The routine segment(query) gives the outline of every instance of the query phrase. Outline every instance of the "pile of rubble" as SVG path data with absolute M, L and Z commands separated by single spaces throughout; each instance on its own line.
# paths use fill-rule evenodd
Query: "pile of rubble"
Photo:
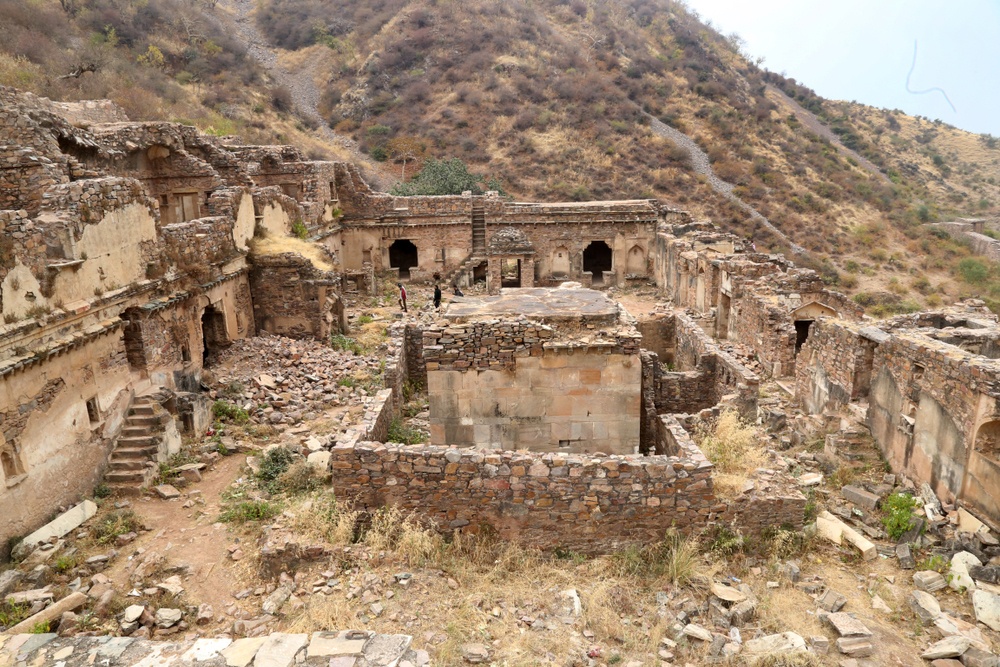
M 381 360 L 375 355 L 359 355 L 347 350 L 337 350 L 316 341 L 291 339 L 279 336 L 263 336 L 238 341 L 222 352 L 214 368 L 213 398 L 224 398 L 253 411 L 252 416 L 259 421 L 273 424 L 292 423 L 313 419 L 330 407 L 357 403 L 372 396 L 381 386 Z

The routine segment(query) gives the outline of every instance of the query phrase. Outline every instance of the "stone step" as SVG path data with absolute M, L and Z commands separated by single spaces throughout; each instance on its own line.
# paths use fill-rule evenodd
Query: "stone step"
M 105 483 L 111 492 L 112 495 L 123 496 L 139 496 L 142 492 L 142 484 L 126 483 L 118 483 L 107 481 Z
M 148 426 L 153 427 L 161 425 L 164 419 L 159 415 L 152 414 L 150 415 L 132 415 L 127 418 L 127 426 Z
M 141 471 L 145 470 L 148 459 L 113 459 L 109 463 L 108 473 L 120 472 Z
M 138 447 L 157 446 L 161 439 L 160 434 L 146 433 L 148 434 L 130 434 L 121 436 L 118 441 L 117 447 Z
M 106 483 L 126 483 L 143 484 L 146 480 L 146 476 L 144 470 L 127 470 L 125 471 L 110 471 L 105 476 Z
M 110 460 L 114 461 L 119 460 L 148 460 L 156 456 L 158 448 L 156 445 L 139 447 L 119 447 L 114 450 L 111 455 Z
M 155 411 L 152 405 L 148 404 L 134 404 L 129 411 L 129 416 L 136 416 L 140 415 L 145 416 L 151 416 L 155 415 Z
M 156 431 L 148 425 L 138 426 L 127 425 L 122 429 L 121 438 L 136 438 L 149 437 L 157 435 Z

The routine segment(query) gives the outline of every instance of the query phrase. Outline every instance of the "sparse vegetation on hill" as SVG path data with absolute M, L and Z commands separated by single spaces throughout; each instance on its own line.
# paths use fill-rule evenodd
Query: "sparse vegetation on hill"
M 398 194 L 441 194 L 455 189 L 424 186 L 423 166 L 462 163 L 470 173 L 501 178 L 505 191 L 517 199 L 546 201 L 656 197 L 685 208 L 732 231 L 753 236 L 759 248 L 778 252 L 787 249 L 696 172 L 689 152 L 650 128 L 652 116 L 686 134 L 704 151 L 715 174 L 735 186 L 735 193 L 811 254 L 795 261 L 813 266 L 838 290 L 873 295 L 873 302 L 896 301 L 931 306 L 973 294 L 1000 305 L 1000 293 L 990 280 L 966 281 L 958 265 L 972 255 L 969 248 L 923 225 L 956 217 L 996 215 L 1000 194 L 1000 140 L 892 111 L 823 99 L 802 83 L 761 69 L 742 54 L 739 37 L 719 34 L 682 3 L 669 0 L 553 0 L 444 4 L 428 0 L 382 0 L 334 5 L 319 0 L 261 0 L 254 16 L 258 27 L 278 49 L 278 60 L 286 70 L 307 70 L 320 88 L 319 112 L 338 133 L 349 136 L 398 183 Z M 226 1 L 166 0 L 157 3 L 122 0 L 0 0 L 0 26 L 9 37 L 0 47 L 0 82 L 62 100 L 110 96 L 135 119 L 185 120 L 217 134 L 240 133 L 248 142 L 302 142 L 313 155 L 345 156 L 342 147 L 323 144 L 310 133 L 316 122 L 295 118 L 294 82 L 272 80 L 247 51 Z M 826 127 L 818 128 L 776 90 L 783 91 Z M 478 179 L 470 189 L 494 187 Z M 824 136 L 836 137 L 847 152 Z

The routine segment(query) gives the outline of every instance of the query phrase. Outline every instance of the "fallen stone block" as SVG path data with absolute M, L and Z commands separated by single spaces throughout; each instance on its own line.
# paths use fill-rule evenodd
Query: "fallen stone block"
M 869 637 L 873 634 L 863 623 L 847 613 L 843 612 L 836 612 L 824 616 L 823 619 L 842 637 Z
M 839 612 L 842 607 L 846 604 L 846 597 L 831 589 L 827 588 L 817 601 L 818 606 L 823 609 L 830 612 Z
M 998 657 L 990 652 L 971 645 L 961 656 L 961 663 L 966 667 L 997 667 L 998 663 Z
M 801 636 L 793 632 L 784 632 L 763 637 L 757 639 L 747 640 L 744 644 L 744 652 L 751 654 L 781 653 L 806 650 L 806 642 Z
M 843 497 L 850 502 L 870 510 L 876 510 L 880 497 L 867 491 L 861 487 L 848 485 L 843 487 L 841 492 Z
M 972 592 L 972 601 L 975 614 L 976 620 L 996 631 L 1000 631 L 1000 595 L 982 589 L 978 589 Z
M 948 582 L 948 586 L 957 591 L 970 590 L 976 588 L 975 582 L 969 574 L 968 568 L 973 565 L 978 566 L 982 565 L 981 560 L 973 554 L 966 551 L 957 552 L 952 558 L 950 572 L 951 576 Z
M 955 658 L 960 656 L 967 651 L 970 646 L 970 640 L 964 637 L 958 636 L 952 636 L 941 640 L 929 646 L 920 656 L 926 660 L 933 660 L 941 658 Z
M 11 556 L 16 560 L 23 559 L 36 545 L 47 542 L 53 538 L 60 538 L 77 528 L 97 513 L 97 505 L 89 500 L 84 500 L 23 539 L 12 551 Z
M 896 555 L 900 569 L 913 569 L 915 566 L 915 560 L 912 555 L 910 547 L 908 543 L 901 543 L 896 546 Z
M 869 656 L 874 652 L 874 648 L 868 637 L 842 637 L 836 640 L 836 645 L 839 652 L 853 658 L 860 658 Z
M 180 493 L 174 486 L 167 484 L 155 486 L 154 491 L 160 498 L 169 500 L 180 497 Z
M 931 593 L 946 587 L 947 583 L 944 577 L 938 572 L 927 570 L 914 573 L 913 578 L 914 585 L 919 589 Z
M 683 630 L 683 635 L 706 642 L 711 642 L 713 635 L 708 629 L 696 624 L 687 624 Z
M 1000 567 L 996 566 L 982 566 L 972 565 L 967 568 L 968 572 L 973 580 L 994 584 L 1000 583 Z
M 41 623 L 48 623 L 62 616 L 64 612 L 76 610 L 85 605 L 88 598 L 84 593 L 74 592 L 50 606 L 9 628 L 5 632 L 10 635 L 30 632 Z
M 941 608 L 936 598 L 931 594 L 921 590 L 913 590 L 908 598 L 908 602 L 911 609 L 925 625 L 932 623 L 941 615 Z
M 817 518 L 817 531 L 823 537 L 836 544 L 840 545 L 845 540 L 856 547 L 861 553 L 864 560 L 871 560 L 877 557 L 878 553 L 875 545 L 828 511 L 823 510 Z
M 713 582 L 710 588 L 712 594 L 725 602 L 732 603 L 738 603 L 747 600 L 747 595 L 735 588 L 730 586 Z

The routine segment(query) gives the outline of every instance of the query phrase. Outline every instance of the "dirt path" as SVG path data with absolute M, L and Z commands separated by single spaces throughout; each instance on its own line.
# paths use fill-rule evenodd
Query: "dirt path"
M 293 72 L 289 72 L 279 64 L 277 54 L 257 27 L 252 16 L 256 4 L 256 0 L 221 0 L 220 6 L 232 13 L 236 32 L 250 55 L 264 65 L 275 81 L 288 87 L 299 115 L 316 126 L 316 131 L 325 141 L 342 146 L 349 151 L 354 159 L 360 162 L 366 161 L 356 142 L 351 138 L 335 133 L 318 111 L 320 93 L 315 84 L 316 64 L 311 62 L 309 66 Z
M 646 114 L 650 120 L 652 129 L 655 134 L 670 139 L 689 152 L 695 172 L 704 175 L 712 189 L 725 197 L 749 215 L 751 219 L 759 223 L 783 242 L 789 246 L 793 253 L 800 254 L 805 253 L 805 248 L 795 243 L 786 235 L 758 211 L 734 193 L 734 185 L 723 180 L 715 174 L 707 154 L 688 136 L 675 128 L 669 126 L 653 116 Z
M 140 548 L 145 550 L 144 554 L 155 552 L 165 557 L 171 566 L 190 565 L 191 576 L 182 577 L 187 599 L 210 604 L 217 613 L 232 603 L 233 583 L 223 570 L 232 565 L 226 549 L 235 539 L 227 533 L 228 526 L 216 523 L 220 509 L 220 494 L 239 476 L 247 456 L 238 454 L 221 459 L 212 469 L 205 471 L 202 480 L 183 489 L 183 493 L 192 498 L 204 498 L 204 505 L 196 501 L 192 507 L 183 508 L 187 498 L 164 500 L 151 495 L 135 498 L 132 507 L 144 524 L 154 530 L 142 534 L 128 548 L 131 553 Z M 106 573 L 115 583 L 118 590 L 128 592 L 132 587 L 128 577 L 140 555 L 130 559 L 120 559 Z
M 806 128 L 827 140 L 836 147 L 841 154 L 856 161 L 860 166 L 886 183 L 891 183 L 887 176 L 873 163 L 843 144 L 838 136 L 827 126 L 822 123 L 814 114 L 803 107 L 782 91 L 771 84 L 767 84 L 767 91 L 790 108 L 796 117 Z

